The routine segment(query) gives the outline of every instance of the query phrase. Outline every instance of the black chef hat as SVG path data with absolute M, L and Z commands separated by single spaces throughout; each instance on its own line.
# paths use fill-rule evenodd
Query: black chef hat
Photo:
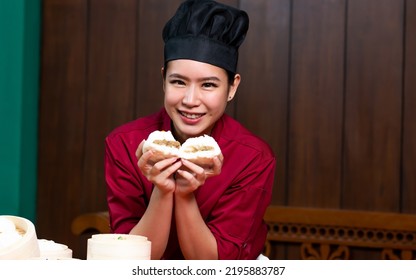
M 181 4 L 175 14 L 166 24 L 163 30 L 163 39 L 165 43 L 164 53 L 165 63 L 171 60 L 180 59 L 189 59 L 207 63 L 220 67 L 233 73 L 236 73 L 238 57 L 238 48 L 242 43 L 248 30 L 249 20 L 247 13 L 241 10 L 210 0 L 187 0 Z

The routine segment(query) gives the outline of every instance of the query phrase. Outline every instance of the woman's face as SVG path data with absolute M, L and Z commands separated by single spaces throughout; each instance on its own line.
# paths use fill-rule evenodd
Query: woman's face
M 234 83 L 230 86 L 226 71 L 219 67 L 213 65 L 192 60 L 181 59 L 168 62 L 168 66 L 166 70 L 163 89 L 165 93 L 164 104 L 166 110 L 173 122 L 175 138 L 182 142 L 191 137 L 199 136 L 205 134 L 210 134 L 215 123 L 223 114 L 227 104 L 234 96 L 240 81 L 240 76 L 237 74 L 234 79 Z

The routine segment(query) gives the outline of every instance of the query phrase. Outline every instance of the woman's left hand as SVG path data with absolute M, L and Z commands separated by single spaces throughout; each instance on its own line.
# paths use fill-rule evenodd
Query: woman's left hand
M 176 171 L 175 177 L 176 185 L 175 194 L 182 196 L 185 196 L 194 192 L 200 186 L 204 184 L 207 177 L 203 168 L 185 159 L 181 159 L 182 163 L 182 167 Z
M 223 159 L 222 153 L 220 156 L 213 158 L 212 166 L 204 168 L 190 161 L 185 159 L 181 159 L 182 163 L 182 167 L 176 171 L 176 189 L 175 193 L 179 195 L 186 195 L 192 193 L 202 185 L 204 184 L 207 178 L 221 174 Z

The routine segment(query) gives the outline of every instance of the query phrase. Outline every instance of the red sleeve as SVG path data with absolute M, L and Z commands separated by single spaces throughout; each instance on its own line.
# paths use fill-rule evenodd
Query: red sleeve
M 116 136 L 106 138 L 105 147 L 105 176 L 107 187 L 107 202 L 109 210 L 110 222 L 111 230 L 116 233 L 129 233 L 132 228 L 136 225 L 144 213 L 147 206 L 144 186 L 139 177 L 136 166 L 137 160 L 132 149 L 133 145 L 124 144 L 123 138 Z
M 211 217 L 207 224 L 217 240 L 219 259 L 256 259 L 263 249 L 266 239 L 267 231 L 267 227 L 263 220 L 264 214 L 271 200 L 271 195 L 273 186 L 275 167 L 275 158 L 268 157 L 264 158 L 259 156 L 258 158 L 253 160 L 240 175 L 236 184 L 228 188 L 226 192 L 222 195 L 211 214 Z

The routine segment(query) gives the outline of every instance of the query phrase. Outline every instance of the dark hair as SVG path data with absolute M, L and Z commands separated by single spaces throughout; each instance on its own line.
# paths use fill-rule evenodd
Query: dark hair
M 234 82 L 234 78 L 236 74 L 237 73 L 234 73 L 230 71 L 224 69 L 222 70 L 226 71 L 227 77 L 228 77 L 228 81 L 229 85 L 232 85 Z M 163 79 L 166 79 L 166 75 L 168 62 L 165 62 L 164 64 Z

